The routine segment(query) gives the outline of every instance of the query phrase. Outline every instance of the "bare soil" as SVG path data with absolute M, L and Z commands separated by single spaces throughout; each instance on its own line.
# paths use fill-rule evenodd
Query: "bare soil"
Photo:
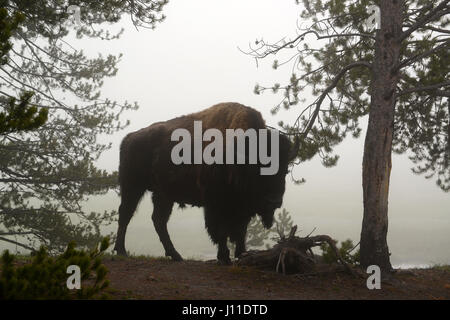
M 382 281 L 380 290 L 369 290 L 366 285 L 366 279 L 340 272 L 305 276 L 278 274 L 274 272 L 257 270 L 249 267 L 231 266 L 219 266 L 215 262 L 193 261 L 174 262 L 169 259 L 161 258 L 127 258 L 109 257 L 104 259 L 104 263 L 109 270 L 108 278 L 110 282 L 108 293 L 112 299 L 178 299 L 235 300 L 319 299 L 450 299 L 450 268 L 446 267 L 439 268 L 399 270 L 386 281 Z

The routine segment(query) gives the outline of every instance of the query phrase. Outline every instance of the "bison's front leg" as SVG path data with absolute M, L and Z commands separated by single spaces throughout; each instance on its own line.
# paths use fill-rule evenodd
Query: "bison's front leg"
M 162 243 L 165 250 L 165 255 L 171 257 L 175 261 L 181 261 L 183 260 L 180 254 L 175 249 L 168 233 L 167 227 L 167 223 L 172 212 L 173 202 L 160 195 L 153 194 L 152 198 L 154 206 L 154 210 L 152 215 L 152 219 L 154 224 L 155 229 Z
M 235 258 L 239 258 L 243 252 L 244 253 L 246 251 L 245 240 L 245 234 L 244 236 L 237 240 L 236 243 L 235 254 Z
M 218 263 L 222 265 L 231 265 L 230 252 L 227 245 L 227 237 L 224 237 L 226 238 L 220 240 L 218 243 L 218 253 L 217 255 Z
M 228 231 L 226 217 L 224 214 L 223 206 L 215 204 L 208 204 L 204 206 L 205 220 L 205 226 L 210 237 L 213 242 L 218 245 L 218 251 L 217 255 L 218 263 L 223 265 L 227 265 L 231 264 L 230 252 L 227 246 Z
M 246 251 L 246 239 L 247 227 L 250 220 L 251 215 L 246 215 L 242 213 L 241 217 L 243 217 L 241 221 L 237 221 L 235 227 L 232 231 L 230 237 L 231 241 L 235 243 L 236 246 L 235 251 L 235 258 L 239 258 L 240 255 Z

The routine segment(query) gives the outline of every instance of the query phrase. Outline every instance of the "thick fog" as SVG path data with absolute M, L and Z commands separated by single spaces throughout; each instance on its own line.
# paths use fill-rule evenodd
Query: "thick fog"
M 105 153 L 98 162 L 99 167 L 112 171 L 118 169 L 120 141 L 126 134 L 155 122 L 198 111 L 220 102 L 238 102 L 259 109 L 268 124 L 276 127 L 279 120 L 292 123 L 301 106 L 271 116 L 270 109 L 279 102 L 281 96 L 268 93 L 256 95 L 252 92 L 255 84 L 268 85 L 289 80 L 292 64 L 273 71 L 271 66 L 275 57 L 270 57 L 256 64 L 254 59 L 238 50 L 248 48 L 248 44 L 262 37 L 268 41 L 276 41 L 285 36 L 294 36 L 301 8 L 294 1 L 254 0 L 238 1 L 200 0 L 180 1 L 172 0 L 165 9 L 167 19 L 154 30 L 135 29 L 126 17 L 121 24 L 126 29 L 121 39 L 109 42 L 73 40 L 73 45 L 82 47 L 88 54 L 105 53 L 124 53 L 117 76 L 105 81 L 103 96 L 119 101 L 138 101 L 140 110 L 123 114 L 123 118 L 131 121 L 130 127 L 112 136 L 101 136 L 101 142 L 113 142 L 113 148 Z M 314 234 L 327 234 L 339 240 L 352 239 L 356 244 L 359 240 L 363 212 L 362 195 L 362 157 L 365 130 L 359 139 L 348 138 L 335 149 L 340 156 L 337 167 L 323 168 L 319 158 L 297 166 L 292 174 L 297 178 L 305 177 L 307 183 L 295 186 L 289 176 L 283 205 L 290 213 L 304 236 L 316 228 Z M 412 162 L 405 156 L 393 155 L 389 209 L 389 225 L 388 240 L 393 266 L 450 263 L 450 194 L 442 192 L 433 181 L 411 173 Z M 175 206 L 168 228 L 176 249 L 186 258 L 215 258 L 216 250 L 204 229 L 202 208 L 187 208 L 182 210 Z M 133 253 L 158 256 L 165 254 L 151 222 L 152 203 L 147 193 L 129 226 L 126 241 L 127 250 Z M 106 196 L 91 200 L 86 208 L 98 210 L 117 209 L 120 202 L 118 195 L 112 192 Z

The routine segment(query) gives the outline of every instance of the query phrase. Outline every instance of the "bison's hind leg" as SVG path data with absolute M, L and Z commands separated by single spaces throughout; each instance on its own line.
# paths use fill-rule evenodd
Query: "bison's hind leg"
M 171 215 L 172 209 L 174 202 L 161 195 L 154 193 L 152 197 L 154 208 L 152 218 L 154 225 L 156 231 L 162 243 L 165 250 L 165 255 L 171 257 L 175 261 L 182 261 L 183 259 L 179 253 L 175 249 L 169 235 L 167 228 L 167 223 Z
M 119 217 L 117 237 L 114 249 L 118 255 L 126 256 L 125 242 L 125 238 L 127 227 L 140 200 L 145 192 L 145 189 L 135 189 L 121 187 L 121 203 L 119 209 Z

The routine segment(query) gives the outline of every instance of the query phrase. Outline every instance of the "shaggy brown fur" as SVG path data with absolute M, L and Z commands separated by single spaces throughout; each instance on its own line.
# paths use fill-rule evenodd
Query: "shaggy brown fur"
M 121 204 L 119 208 L 119 225 L 115 249 L 120 254 L 125 255 L 125 235 L 127 226 L 141 198 L 147 189 L 151 191 L 154 208 L 152 219 L 167 256 L 171 256 L 175 260 L 183 260 L 171 242 L 167 229 L 167 222 L 175 202 L 183 206 L 187 204 L 204 207 L 205 219 L 205 226 L 213 242 L 219 245 L 218 258 L 221 263 L 230 263 L 229 252 L 226 244 L 227 238 L 236 243 L 236 257 L 245 251 L 245 236 L 248 223 L 254 214 L 259 214 L 267 228 L 271 226 L 275 209 L 281 206 L 285 185 L 285 177 L 290 159 L 291 142 L 284 136 L 280 135 L 279 173 L 272 176 L 261 176 L 259 170 L 262 165 L 238 164 L 187 164 L 175 165 L 171 160 L 171 150 L 179 142 L 171 141 L 171 133 L 178 128 L 185 128 L 193 135 L 194 121 L 202 121 L 203 132 L 209 128 L 219 129 L 225 138 L 225 129 L 265 129 L 265 123 L 260 113 L 252 108 L 236 103 L 221 103 L 199 112 L 157 123 L 127 135 L 122 142 L 120 153 L 119 180 L 121 189 Z M 203 148 L 209 143 L 203 143 Z

